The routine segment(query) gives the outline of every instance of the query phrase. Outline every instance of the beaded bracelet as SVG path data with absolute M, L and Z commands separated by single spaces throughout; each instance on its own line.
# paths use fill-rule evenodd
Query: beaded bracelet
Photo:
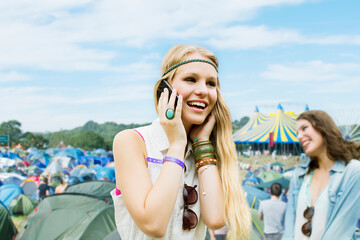
M 169 161 L 170 162 L 176 163 L 177 164 L 181 167 L 184 168 L 185 165 L 184 162 L 176 158 L 168 156 L 165 156 L 163 160 L 163 162 Z
M 211 164 L 216 165 L 217 161 L 215 158 L 208 157 L 210 158 L 205 158 L 200 160 L 196 162 L 195 167 L 195 168 L 197 172 L 199 168 L 203 166 L 209 165 Z

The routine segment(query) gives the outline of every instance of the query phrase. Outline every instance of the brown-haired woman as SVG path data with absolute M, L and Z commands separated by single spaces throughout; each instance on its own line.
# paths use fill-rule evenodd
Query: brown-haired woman
M 295 170 L 290 183 L 289 196 L 285 224 L 285 232 L 282 239 L 355 239 L 355 229 L 357 220 L 360 215 L 360 162 L 358 161 L 360 154 L 360 144 L 356 142 L 349 142 L 343 139 L 340 131 L 331 117 L 325 111 L 307 111 L 298 116 L 297 129 L 298 138 L 307 156 L 311 157 L 307 161 L 300 163 Z

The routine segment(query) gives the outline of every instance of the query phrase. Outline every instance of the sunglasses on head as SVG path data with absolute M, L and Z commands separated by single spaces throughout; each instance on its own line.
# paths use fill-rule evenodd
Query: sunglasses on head
M 304 212 L 303 215 L 307 220 L 308 221 L 304 223 L 302 227 L 302 233 L 307 236 L 310 237 L 312 229 L 312 223 L 311 223 L 314 213 L 314 207 L 307 207 Z
M 184 184 L 183 195 L 184 202 L 183 221 L 183 227 L 182 225 L 183 230 L 188 230 L 193 229 L 197 226 L 198 220 L 196 213 L 192 210 L 188 208 L 188 205 L 191 205 L 196 203 L 198 199 L 198 194 L 196 190 L 197 184 L 193 187 L 189 186 L 186 184 Z

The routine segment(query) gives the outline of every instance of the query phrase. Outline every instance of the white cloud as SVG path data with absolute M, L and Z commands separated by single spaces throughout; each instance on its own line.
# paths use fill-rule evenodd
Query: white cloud
M 328 82 L 332 81 L 337 82 L 352 82 L 357 79 L 360 74 L 360 63 L 326 63 L 322 61 L 311 61 L 309 62 L 301 62 L 283 65 L 284 64 L 275 64 L 269 65 L 267 71 L 266 71 L 260 75 L 264 78 L 278 80 L 288 82 Z
M 102 47 L 107 44 L 123 47 L 130 46 L 147 48 L 150 41 L 160 39 L 186 39 L 190 38 L 207 39 L 211 37 L 210 43 L 219 48 L 249 48 L 275 45 L 280 43 L 297 41 L 302 38 L 296 31 L 288 30 L 267 30 L 264 26 L 254 27 L 238 26 L 232 27 L 227 25 L 241 22 L 254 17 L 259 9 L 266 6 L 274 6 L 286 4 L 300 4 L 307 0 L 278 0 L 236 1 L 232 0 L 210 3 L 204 0 L 195 2 L 190 0 L 178 1 L 123 1 L 107 0 L 101 1 L 81 0 L 51 1 L 37 0 L 30 3 L 23 0 L 7 1 L 0 3 L 0 31 L 6 38 L 0 38 L 0 63 L 4 68 L 19 67 L 27 67 L 40 69 L 64 71 L 84 70 L 105 71 L 112 71 L 118 68 L 110 63 L 119 56 L 114 50 L 106 50 Z
M 10 82 L 27 81 L 31 79 L 31 77 L 27 75 L 21 74 L 15 71 L 5 72 L 1 72 L 0 70 L 0 83 Z
M 210 45 L 220 49 L 244 49 L 264 47 L 272 46 L 277 45 L 284 43 L 290 43 L 299 42 L 303 38 L 298 32 L 291 30 L 282 29 L 278 30 L 271 30 L 264 26 L 251 27 L 247 26 L 232 26 L 234 27 L 222 28 L 218 29 L 216 36 L 212 38 L 208 41 Z

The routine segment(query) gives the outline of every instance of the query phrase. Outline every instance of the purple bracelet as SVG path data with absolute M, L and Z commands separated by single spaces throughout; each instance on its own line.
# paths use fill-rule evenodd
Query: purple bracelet
M 164 162 L 168 161 L 173 162 L 177 164 L 183 168 L 184 168 L 185 165 L 184 162 L 176 158 L 168 156 L 165 156 L 163 160 L 163 162 Z

